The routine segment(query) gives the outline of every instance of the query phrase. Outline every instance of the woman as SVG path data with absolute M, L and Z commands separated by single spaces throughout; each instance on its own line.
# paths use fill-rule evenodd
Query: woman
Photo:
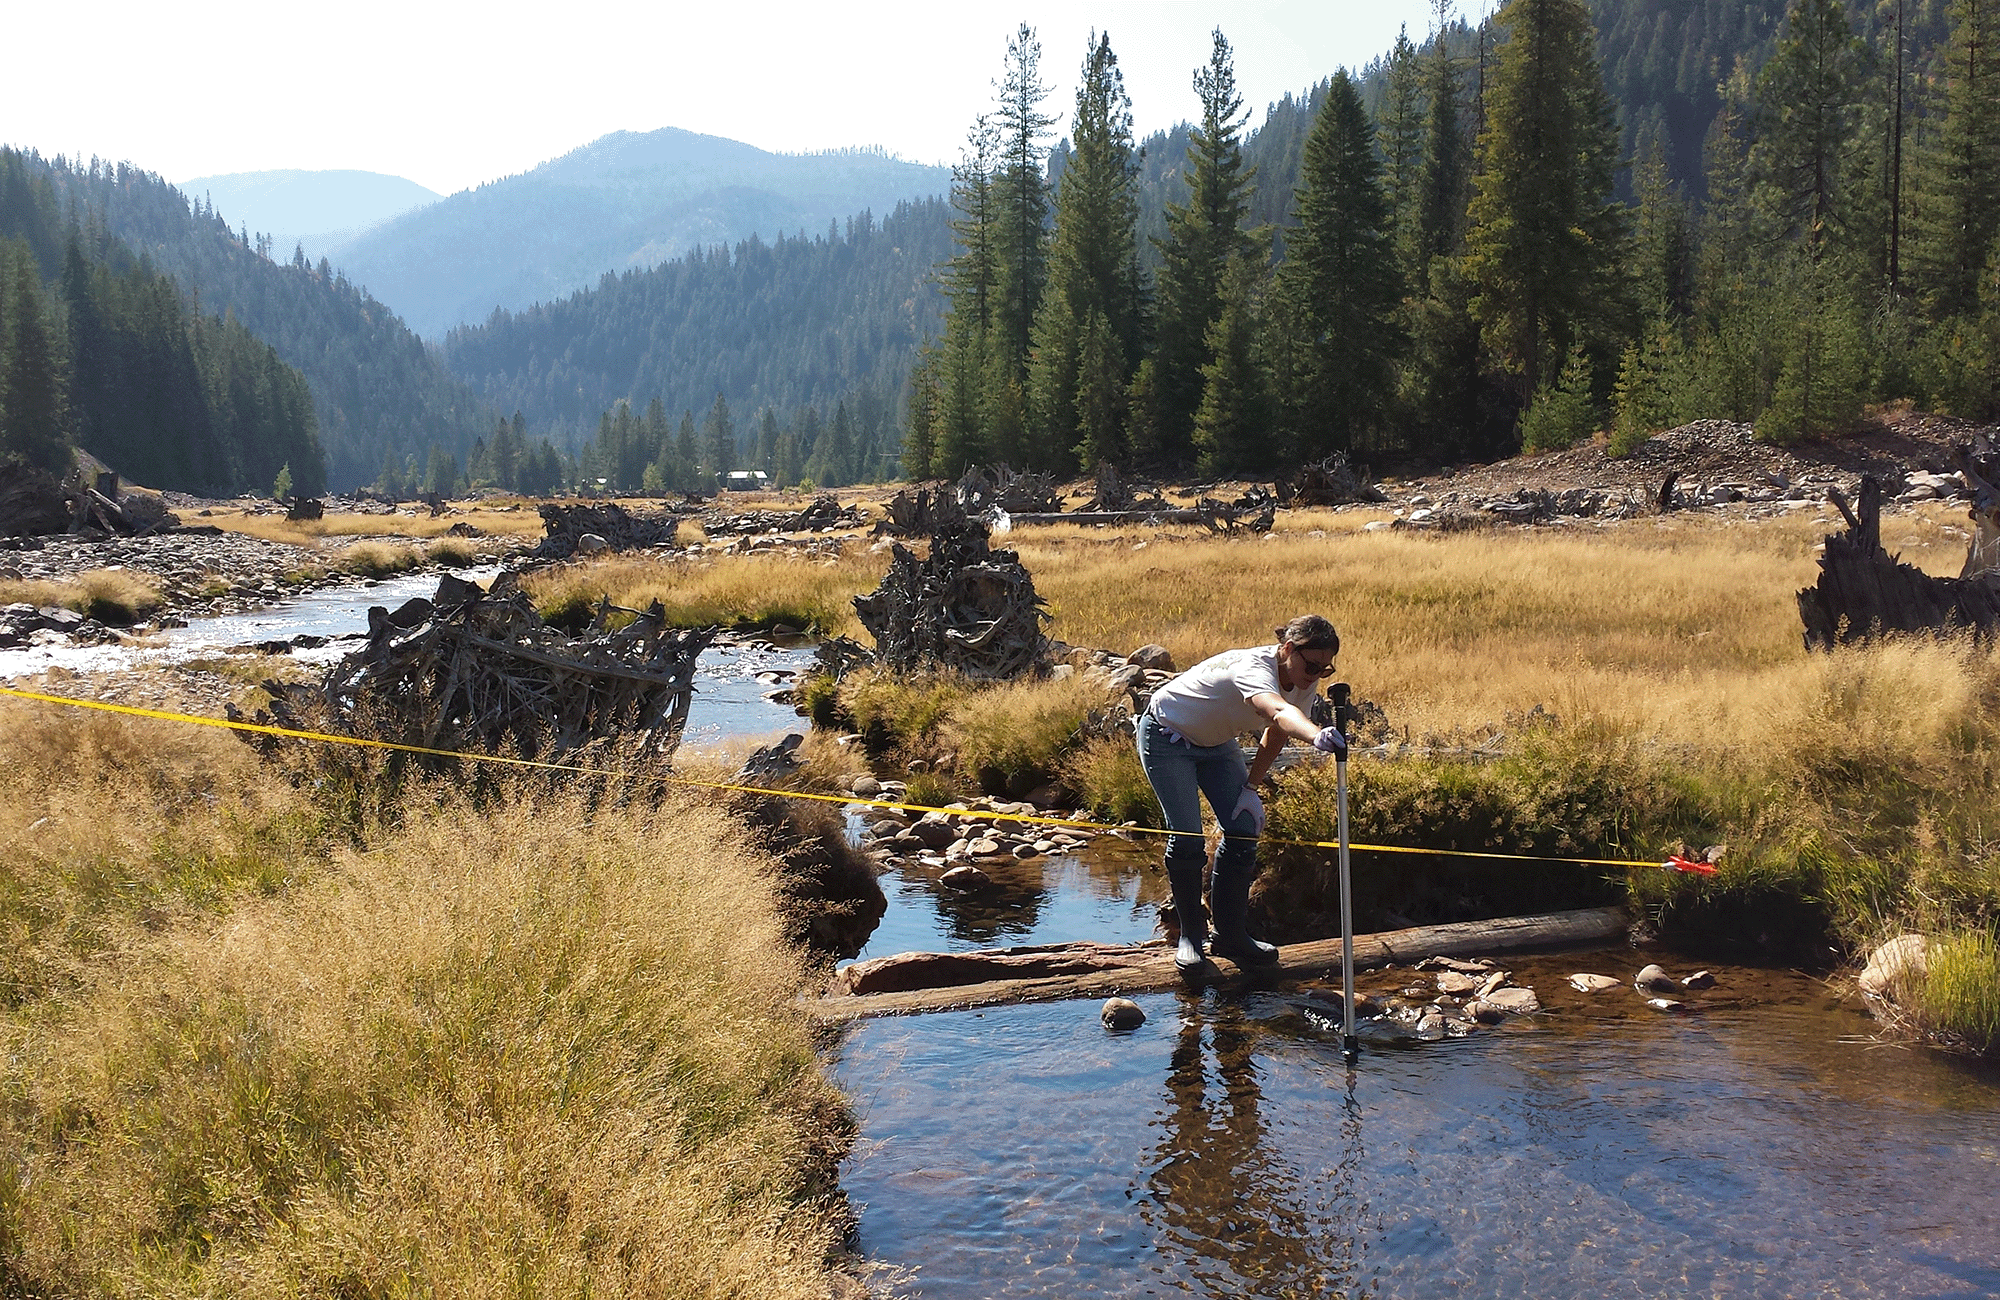
M 1275 963 L 1278 949 L 1252 938 L 1247 931 L 1248 895 L 1256 870 L 1256 839 L 1264 825 L 1264 807 L 1254 789 L 1290 738 L 1344 758 L 1346 743 L 1337 728 L 1316 726 L 1308 716 L 1318 680 L 1331 675 L 1340 640 L 1332 624 L 1320 615 L 1302 615 L 1276 631 L 1277 644 L 1223 652 L 1176 676 L 1157 691 L 1136 730 L 1139 759 L 1164 813 L 1168 836 L 1166 864 L 1181 931 L 1175 962 L 1184 973 L 1206 967 L 1207 920 L 1201 902 L 1205 854 L 1199 799 L 1204 793 L 1226 835 L 1217 856 L 1212 887 L 1215 930 L 1212 951 L 1242 966 Z M 1247 769 L 1236 737 L 1262 729 L 1261 744 Z

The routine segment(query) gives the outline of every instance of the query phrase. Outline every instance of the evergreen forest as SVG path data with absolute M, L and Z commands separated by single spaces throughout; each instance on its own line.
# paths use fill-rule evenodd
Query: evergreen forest
M 391 311 L 323 260 L 311 265 L 296 248 L 290 257 L 247 229 L 231 230 L 221 216 L 153 174 L 128 165 L 84 164 L 14 151 L 0 152 L 21 175 L 47 186 L 62 222 L 95 226 L 174 281 L 204 313 L 226 312 L 305 376 L 313 398 L 328 487 L 343 491 L 374 479 L 387 456 L 424 464 L 434 447 L 462 460 L 474 442 L 491 429 L 496 410 L 450 374 Z
M 78 446 L 146 485 L 217 495 L 269 491 L 282 479 L 307 494 L 320 492 L 326 479 L 313 401 L 304 377 L 228 311 L 207 315 L 178 284 L 109 232 L 95 213 L 65 215 L 56 186 L 19 153 L 0 152 L 0 456 L 17 458 L 62 475 Z
M 1140 148 L 1109 34 L 1093 36 L 1060 144 L 1036 34 L 1024 25 L 1009 44 L 992 110 L 973 124 L 954 180 L 944 328 L 913 369 L 903 459 L 911 476 L 950 475 L 979 460 L 1072 474 L 1105 461 L 1206 474 L 1259 473 L 1340 451 L 1387 463 L 1438 463 L 1563 446 L 1608 428 L 1617 452 L 1662 428 L 1707 416 L 1752 422 L 1765 439 L 1788 440 L 1846 429 L 1868 404 L 1909 401 L 1941 412 L 1991 416 L 2000 385 L 2000 73 L 1994 0 L 1885 0 L 1850 9 L 1839 0 L 1513 0 L 1471 28 L 1439 0 L 1430 33 L 1277 107 L 1251 136 L 1224 34 L 1192 79 L 1194 122 Z

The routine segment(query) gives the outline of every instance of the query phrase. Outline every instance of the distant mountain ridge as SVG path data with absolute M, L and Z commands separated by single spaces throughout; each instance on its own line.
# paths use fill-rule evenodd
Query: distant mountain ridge
M 520 175 L 496 180 L 387 222 L 330 251 L 331 261 L 424 336 L 437 339 L 456 325 L 485 321 L 497 309 L 514 311 L 561 299 L 609 274 L 643 270 L 693 250 L 804 231 L 815 235 L 861 211 L 892 212 L 898 202 L 940 195 L 950 187 L 950 169 L 906 162 L 876 150 L 857 149 L 805 155 L 778 155 L 736 141 L 670 128 L 645 133 L 615 132 Z
M 298 246 L 315 262 L 331 248 L 355 238 L 388 219 L 437 201 L 443 196 L 402 177 L 360 170 L 308 170 L 285 169 L 214 175 L 187 180 L 176 186 L 192 199 L 202 199 L 234 228 L 272 235 L 274 255 L 287 259 Z

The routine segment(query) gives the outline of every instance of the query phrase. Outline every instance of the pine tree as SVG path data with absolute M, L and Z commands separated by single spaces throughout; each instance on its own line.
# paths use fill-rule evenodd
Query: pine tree
M 675 445 L 675 467 L 677 478 L 673 486 L 683 492 L 716 490 L 712 481 L 705 485 L 702 481 L 695 422 L 690 411 L 684 409 L 683 417 L 678 424 Z
M 723 394 L 719 392 L 703 424 L 703 478 L 711 485 L 720 487 L 720 477 L 735 468 L 735 434 L 730 412 Z
M 1201 367 L 1208 362 L 1206 335 L 1220 311 L 1222 282 L 1230 256 L 1251 257 L 1258 244 L 1244 228 L 1255 174 L 1243 159 L 1241 133 L 1247 119 L 1235 84 L 1231 48 L 1218 28 L 1208 64 L 1195 72 L 1194 87 L 1202 106 L 1202 123 L 1191 132 L 1187 166 L 1189 199 L 1166 209 L 1167 239 L 1156 242 L 1160 253 L 1156 362 L 1152 378 L 1155 427 L 1144 440 L 1135 437 L 1132 443 L 1151 442 L 1153 452 L 1177 460 L 1186 457 L 1202 390 Z
M 1116 464 L 1126 460 L 1128 451 L 1124 438 L 1126 383 L 1120 350 L 1103 311 L 1093 308 L 1086 320 L 1080 341 L 1075 405 L 1079 438 L 1073 453 L 1078 464 L 1088 473 L 1105 462 Z
M 1226 269 L 1221 309 L 1208 335 L 1209 364 L 1203 368 L 1204 390 L 1193 433 L 1201 473 L 1211 476 L 1269 468 L 1281 452 L 1271 437 L 1272 413 L 1264 369 L 1255 353 L 1258 329 L 1256 296 L 1257 268 L 1243 257 L 1232 257 Z
M 1418 52 L 1402 27 L 1387 62 L 1378 143 L 1383 166 L 1383 185 L 1389 213 L 1391 241 L 1404 268 L 1406 281 L 1415 282 L 1418 277 L 1416 264 L 1419 246 L 1421 181 L 1425 167 L 1425 122 Z
M 1611 347 L 1625 335 L 1619 268 L 1624 253 L 1623 214 L 1611 197 L 1617 137 L 1595 50 L 1593 28 L 1581 0 L 1510 0 L 1495 19 L 1509 30 L 1486 94 L 1486 127 L 1479 141 L 1480 160 L 1467 237 L 1468 272 L 1477 292 L 1471 305 L 1488 347 L 1517 382 L 1523 405 L 1555 372 L 1577 342 Z
M 942 396 L 938 367 L 938 352 L 934 347 L 921 352 L 911 372 L 905 429 L 901 450 L 901 464 L 904 476 L 915 482 L 931 478 L 938 451 L 938 419 Z
M 1058 182 L 1048 284 L 1036 320 L 1029 381 L 1032 444 L 1027 459 L 1035 469 L 1073 470 L 1078 439 L 1086 433 L 1078 403 L 1082 348 L 1093 316 L 1102 316 L 1109 332 L 1100 366 L 1115 379 L 1120 398 L 1141 348 L 1144 305 L 1137 258 L 1137 171 L 1131 132 L 1130 104 L 1107 34 L 1094 33 L 1082 69 L 1072 129 L 1073 150 Z M 1087 431 L 1094 448 L 1117 447 L 1114 458 L 1122 458 L 1123 428 Z
M 1013 376 L 1025 374 L 1033 326 L 1048 274 L 1048 196 L 1044 170 L 1044 147 L 1055 119 L 1040 108 L 1050 89 L 1040 80 L 1041 49 L 1033 29 L 1023 23 L 1010 41 L 994 119 L 1000 147 L 993 191 L 997 302 L 992 313 L 996 347 Z
M 15 457 L 59 474 L 67 471 L 70 458 L 70 415 L 66 385 L 66 367 L 59 334 L 49 318 L 40 287 L 35 261 L 24 245 L 16 243 L 10 256 L 0 243 L 0 271 L 9 272 L 0 288 L 0 370 L 0 455 Z
M 1457 255 L 1462 238 L 1467 200 L 1469 153 L 1461 119 L 1460 78 L 1448 44 L 1451 0 L 1432 0 L 1434 13 L 1432 49 L 1424 71 L 1424 93 L 1427 104 L 1419 191 L 1415 252 L 1409 263 L 1420 292 L 1428 287 L 1431 259 Z
M 1343 70 L 1335 74 L 1306 146 L 1296 201 L 1297 222 L 1280 275 L 1292 282 L 1288 293 L 1301 311 L 1312 354 L 1299 401 L 1301 454 L 1312 457 L 1355 448 L 1363 435 L 1387 427 L 1394 384 L 1393 364 L 1406 340 L 1397 312 L 1402 290 L 1388 233 L 1389 216 L 1373 146 L 1373 130 L 1353 80 Z
M 1758 135 L 1749 155 L 1757 206 L 1773 233 L 1782 238 L 1806 242 L 1817 254 L 1826 238 L 1847 233 L 1853 213 L 1849 185 L 1857 166 L 1856 151 L 1865 45 L 1854 32 L 1841 0 L 1793 0 L 1779 46 L 1757 77 Z
M 1934 164 L 1939 202 L 1927 238 L 1929 255 L 1927 269 L 1934 309 L 1942 315 L 1968 314 L 1977 306 L 1978 287 L 2000 230 L 2000 0 L 1954 0 L 1951 35 L 1945 55 L 1945 117 Z

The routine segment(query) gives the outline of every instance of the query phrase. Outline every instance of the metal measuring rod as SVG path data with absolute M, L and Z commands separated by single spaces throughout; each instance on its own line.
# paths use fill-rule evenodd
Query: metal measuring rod
M 1343 1019 L 1342 1051 L 1351 1064 L 1358 1054 L 1358 1039 L 1355 1032 L 1355 1005 L 1353 939 L 1354 934 L 1351 895 L 1347 767 L 1347 751 L 1344 746 L 1336 761 L 1337 783 L 1337 830 L 1342 952 Z M 1355 713 L 1351 702 L 1352 692 L 1349 684 L 1340 682 L 1330 685 L 1328 693 L 1333 705 L 1334 724 L 1345 740 Z

